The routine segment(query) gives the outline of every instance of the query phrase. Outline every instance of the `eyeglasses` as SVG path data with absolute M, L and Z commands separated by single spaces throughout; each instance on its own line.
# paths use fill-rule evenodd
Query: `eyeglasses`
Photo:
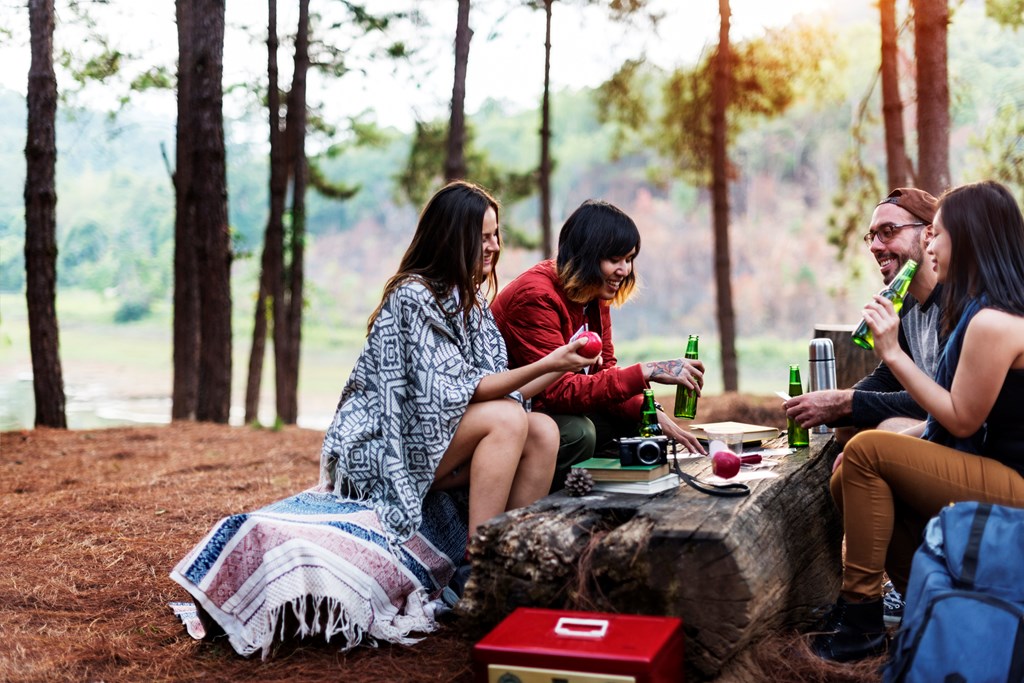
M 889 243 L 895 236 L 898 231 L 904 228 L 911 227 L 925 226 L 930 224 L 923 222 L 914 222 L 902 224 L 885 224 L 879 227 L 877 231 L 869 231 L 863 237 L 864 244 L 870 247 L 876 237 L 884 244 Z

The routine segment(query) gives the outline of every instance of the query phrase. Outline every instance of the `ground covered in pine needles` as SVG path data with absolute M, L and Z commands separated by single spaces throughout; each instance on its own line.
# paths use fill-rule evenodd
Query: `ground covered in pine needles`
M 316 482 L 322 432 L 295 428 L 272 430 L 177 422 L 169 426 L 123 428 L 89 431 L 29 430 L 0 433 L 0 504 L 3 531 L 0 546 L 0 681 L 334 681 L 361 682 L 471 681 L 471 641 L 459 633 L 457 623 L 430 635 L 416 645 L 356 649 L 342 656 L 332 645 L 283 645 L 267 660 L 241 658 L 223 641 L 211 643 L 192 640 L 167 604 L 191 598 L 167 576 L 170 569 L 224 515 L 254 509 L 309 487 Z M 770 681 L 878 681 L 877 661 L 855 667 L 820 666 L 796 634 L 781 634 L 750 651 Z M 702 397 L 701 421 L 736 420 L 775 425 L 784 420 L 777 398 Z

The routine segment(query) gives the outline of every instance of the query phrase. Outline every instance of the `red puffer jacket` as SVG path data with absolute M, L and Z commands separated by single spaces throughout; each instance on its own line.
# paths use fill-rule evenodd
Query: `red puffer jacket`
M 640 363 L 623 368 L 616 364 L 608 303 L 594 300 L 585 306 L 569 300 L 558 282 L 554 260 L 546 260 L 527 270 L 501 290 L 490 308 L 507 345 L 510 367 L 517 367 L 537 361 L 568 341 L 586 321 L 590 330 L 599 331 L 603 341 L 602 364 L 586 373 L 566 373 L 533 399 L 534 409 L 553 414 L 583 414 L 605 412 L 631 419 L 639 419 L 643 391 L 647 386 Z

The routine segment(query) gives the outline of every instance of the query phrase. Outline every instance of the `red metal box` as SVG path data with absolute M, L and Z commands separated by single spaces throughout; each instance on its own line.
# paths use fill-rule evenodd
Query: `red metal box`
M 675 618 L 524 608 L 518 608 L 473 647 L 473 666 L 477 683 L 675 683 L 683 680 L 683 637 L 682 620 Z

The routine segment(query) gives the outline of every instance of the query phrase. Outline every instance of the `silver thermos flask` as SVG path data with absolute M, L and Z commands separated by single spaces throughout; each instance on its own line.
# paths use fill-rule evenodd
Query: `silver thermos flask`
M 834 350 L 832 340 L 828 338 L 813 338 L 810 343 L 809 349 L 810 383 L 810 392 L 836 388 L 836 370 Z M 812 433 L 825 434 L 830 433 L 831 429 L 826 425 L 820 425 L 813 428 Z

